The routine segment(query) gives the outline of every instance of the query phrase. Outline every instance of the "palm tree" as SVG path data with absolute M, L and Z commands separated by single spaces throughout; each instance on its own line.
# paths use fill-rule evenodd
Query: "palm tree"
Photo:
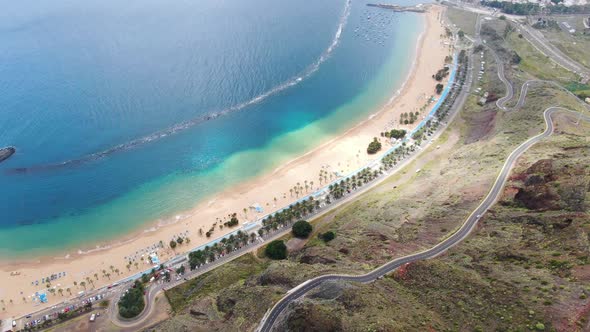
M 111 265 L 110 266 L 111 271 L 114 271 L 114 267 L 115 266 Z
M 59 288 L 61 289 L 58 289 L 58 294 L 59 292 L 60 296 L 63 296 L 63 289 Z
M 70 295 L 71 295 L 71 291 L 70 288 L 67 288 L 66 290 L 69 294 Z
M 289 189 L 291 197 L 293 196 L 293 189 L 291 188 Z
M 22 299 L 25 304 L 26 302 L 26 297 L 23 296 Z
M 104 268 L 102 271 L 103 277 L 106 275 L 106 271 Z
M 138 262 L 135 262 L 134 264 L 136 268 L 137 270 L 138 268 Z
M 9 299 L 9 303 L 12 305 L 13 304 L 13 300 L 11 299 Z
M 98 279 L 98 273 L 94 273 L 94 277 L 95 277 L 97 281 Z
M 247 218 L 247 208 L 243 208 L 243 213 L 244 211 L 245 218 Z
M 126 267 L 128 270 L 129 272 L 130 270 L 131 264 L 127 264 Z
M 74 286 L 78 287 L 76 286 L 79 284 L 75 281 L 73 282 Z
M 81 283 L 80 281 L 80 285 L 86 290 L 86 284 L 83 280 Z
M 107 278 L 110 280 L 110 276 L 111 274 L 110 273 L 106 273 Z
M 120 272 L 118 268 L 115 268 L 115 272 L 118 276 L 119 275 L 119 271 Z

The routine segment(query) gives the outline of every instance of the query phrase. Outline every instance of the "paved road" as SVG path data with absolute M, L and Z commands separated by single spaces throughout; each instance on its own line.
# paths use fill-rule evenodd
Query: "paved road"
M 258 331 L 271 331 L 273 325 L 280 314 L 288 305 L 288 304 L 304 295 L 309 291 L 325 281 L 332 281 L 336 280 L 349 281 L 370 282 L 383 275 L 412 260 L 413 255 L 392 261 L 373 271 L 365 275 L 360 276 L 338 275 L 327 275 L 308 280 L 290 291 L 289 293 L 278 302 L 275 305 L 265 316 L 261 322 Z M 450 123 L 454 117 L 463 106 L 468 96 L 473 80 L 473 53 L 468 51 L 468 62 L 465 83 L 453 106 L 452 115 L 448 122 Z M 405 259 L 411 259 L 408 261 Z
M 562 90 L 574 98 L 578 99 L 578 97 L 566 88 L 554 81 L 532 79 L 527 81 L 523 83 L 517 103 L 511 110 L 516 110 L 524 106 L 527 93 L 530 86 L 536 84 L 547 84 L 552 85 Z M 590 105 L 582 103 L 586 109 L 590 109 Z
M 290 290 L 287 295 L 277 302 L 273 308 L 269 310 L 262 320 L 258 328 L 258 332 L 270 332 L 279 316 L 291 303 L 326 281 L 349 281 L 365 283 L 371 282 L 385 275 L 406 264 L 420 260 L 433 258 L 443 253 L 466 238 L 474 228 L 481 217 L 496 201 L 500 195 L 515 162 L 523 153 L 536 143 L 552 134 L 554 128 L 551 116 L 558 111 L 572 111 L 558 106 L 551 106 L 543 112 L 546 128 L 544 132 L 529 139 L 516 148 L 507 158 L 489 193 L 475 210 L 467 218 L 459 230 L 446 239 L 430 249 L 393 260 L 367 274 L 355 276 L 347 275 L 326 275 L 311 279 Z M 550 83 L 562 88 L 559 84 L 551 81 L 545 81 L 531 80 L 524 83 L 521 89 L 521 94 L 515 107 L 511 109 L 506 108 L 505 104 L 514 97 L 514 91 L 512 83 L 505 78 L 502 62 L 493 49 L 489 48 L 497 62 L 498 76 L 506 87 L 506 95 L 497 101 L 497 106 L 504 111 L 516 110 L 524 105 L 529 85 L 538 82 Z M 476 22 L 476 43 L 480 41 L 479 34 L 481 23 L 479 16 Z M 590 122 L 590 116 L 580 114 L 580 118 Z M 468 85 L 462 91 L 462 95 L 466 96 L 469 89 Z
M 514 95 L 514 89 L 512 84 L 505 76 L 503 63 L 500 58 L 495 51 L 491 47 L 481 41 L 481 29 L 482 25 L 481 14 L 478 14 L 476 19 L 475 34 L 473 42 L 475 46 L 479 45 L 483 45 L 493 56 L 496 62 L 497 72 L 498 78 L 502 81 L 505 86 L 506 91 L 506 95 L 496 101 L 497 107 L 505 111 L 509 111 L 508 110 L 505 105 L 508 101 L 512 99 Z
M 518 147 L 509 155 L 489 193 L 476 209 L 469 216 L 458 231 L 445 240 L 430 249 L 396 259 L 364 275 L 355 276 L 347 275 L 325 275 L 310 280 L 293 289 L 284 297 L 267 313 L 261 322 L 258 331 L 263 332 L 269 332 L 273 330 L 273 326 L 280 314 L 286 309 L 289 304 L 305 295 L 306 293 L 327 281 L 348 281 L 366 283 L 371 282 L 383 276 L 408 263 L 436 257 L 459 243 L 467 237 L 474 228 L 481 217 L 496 201 L 500 195 L 513 165 L 518 158 L 533 145 L 543 139 L 549 136 L 553 133 L 554 126 L 551 118 L 554 113 L 561 110 L 571 111 L 561 107 L 556 106 L 547 108 L 544 112 L 544 119 L 546 124 L 546 128 L 544 132 L 529 139 Z M 583 119 L 590 121 L 590 116 L 583 115 Z
M 111 304 L 108 310 L 111 321 L 116 325 L 123 328 L 132 328 L 142 326 L 151 315 L 154 299 L 160 291 L 170 289 L 186 281 L 185 279 L 189 280 L 215 269 L 215 268 L 269 243 L 268 242 L 283 236 L 291 231 L 290 227 L 286 227 L 273 233 L 265 235 L 263 241 L 257 241 L 248 245 L 196 270 L 187 272 L 181 280 L 161 283 L 151 285 L 146 294 L 146 307 L 142 313 L 137 317 L 131 320 L 122 319 L 118 314 L 116 303 L 123 294 L 124 290 L 114 295 L 111 300 Z M 316 218 L 333 210 L 355 199 L 360 195 L 386 180 L 392 174 L 397 171 L 391 171 L 383 176 L 378 178 L 347 195 L 343 198 L 334 202 L 309 216 L 309 218 Z M 468 68 L 465 82 L 465 86 L 457 97 L 450 113 L 448 123 L 452 122 L 458 110 L 462 108 L 468 95 L 469 88 L 473 80 L 472 69 Z M 401 169 L 419 155 L 415 154 L 411 157 L 406 159 L 396 166 L 396 170 Z M 434 140 L 445 130 L 442 125 L 437 133 L 431 138 L 430 142 Z M 472 63 L 472 53 L 468 54 L 469 59 L 469 63 Z
M 586 79 L 590 79 L 590 70 L 578 62 L 572 59 L 552 44 L 544 37 L 542 33 L 529 26 L 521 23 L 521 21 L 525 18 L 521 16 L 502 14 L 518 25 L 519 31 L 527 41 L 528 41 L 538 50 L 543 54 L 551 58 L 551 60 L 564 68 L 577 74 Z M 449 1 L 459 8 L 481 15 L 495 16 L 499 13 L 486 7 L 469 5 L 464 3 L 459 2 Z
M 504 65 L 503 63 L 495 51 L 490 47 L 486 45 L 486 48 L 491 52 L 495 59 L 497 66 L 497 74 L 500 80 L 504 83 L 506 90 L 506 95 L 496 101 L 496 105 L 501 109 L 505 111 L 509 111 L 508 110 L 505 105 L 508 101 L 512 99 L 514 95 L 514 89 L 512 83 L 506 79 L 504 72 Z
M 564 68 L 573 72 L 581 76 L 586 79 L 590 79 L 590 70 L 566 55 L 560 50 L 549 42 L 545 38 L 540 32 L 529 26 L 519 24 L 519 28 L 522 35 L 528 41 L 543 54 L 551 58 L 556 63 Z
M 151 285 L 147 291 L 146 298 L 146 307 L 140 315 L 131 320 L 123 319 L 118 315 L 117 304 L 125 289 L 131 286 L 131 281 L 120 291 L 114 294 L 111 299 L 111 303 L 108 309 L 109 316 L 112 322 L 119 327 L 128 329 L 143 326 L 150 317 L 155 298 L 160 291 L 170 289 L 188 280 L 195 278 L 243 255 L 257 249 L 271 241 L 279 238 L 285 235 L 291 231 L 291 227 L 286 227 L 265 235 L 262 241 L 258 240 L 236 251 L 234 251 L 220 258 L 213 262 L 192 271 L 187 271 L 181 280 L 161 283 Z M 316 218 L 334 210 L 343 205 L 358 198 L 362 194 L 368 191 L 381 183 L 398 170 L 404 167 L 416 158 L 419 154 L 416 154 L 404 160 L 396 166 L 396 170 L 387 172 L 384 176 L 378 178 L 338 200 L 333 201 L 332 203 L 308 216 L 309 219 Z M 470 89 L 462 89 L 460 94 L 456 99 L 452 111 L 447 122 L 450 123 L 457 113 L 456 110 L 461 109 L 469 93 L 463 93 Z M 472 80 L 472 71 L 469 70 L 464 84 L 470 87 Z M 444 130 L 443 125 L 431 139 L 430 142 L 434 141 Z M 472 54 L 468 63 L 471 63 Z

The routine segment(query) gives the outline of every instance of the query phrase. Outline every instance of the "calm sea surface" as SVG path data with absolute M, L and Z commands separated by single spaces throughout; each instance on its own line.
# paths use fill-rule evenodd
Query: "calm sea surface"
M 423 29 L 423 18 L 414 13 L 399 14 L 366 6 L 366 1 L 322 0 L 304 2 L 289 0 L 113 1 L 35 0 L 1 1 L 0 22 L 0 146 L 15 146 L 18 153 L 0 165 L 0 254 L 12 256 L 42 253 L 85 247 L 85 243 L 105 240 L 140 227 L 153 220 L 167 220 L 196 204 L 206 196 L 269 170 L 309 149 L 330 134 L 340 132 L 384 105 L 401 85 L 410 68 L 418 36 Z

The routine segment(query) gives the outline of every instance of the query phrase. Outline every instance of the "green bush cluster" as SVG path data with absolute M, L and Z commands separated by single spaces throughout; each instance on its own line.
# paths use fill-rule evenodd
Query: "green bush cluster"
M 400 114 L 400 124 L 413 124 L 418 118 L 419 112 L 415 111 L 417 112 L 405 112 Z
M 265 255 L 270 258 L 276 260 L 281 260 L 286 258 L 287 256 L 287 250 L 286 246 L 282 240 L 275 240 L 268 244 L 265 249 Z
M 400 139 L 404 138 L 407 132 L 406 130 L 402 129 L 392 129 L 391 131 L 387 132 L 381 133 L 381 137 L 382 136 L 389 138 Z
M 331 231 L 330 231 L 323 233 L 318 236 L 325 242 L 328 242 L 334 239 L 335 237 L 335 232 Z
M 374 154 L 381 150 L 382 145 L 381 144 L 376 137 L 374 139 L 369 145 L 367 149 L 367 153 L 370 154 Z
M 449 68 L 448 67 L 444 67 L 443 69 L 438 70 L 436 74 L 432 75 L 432 79 L 433 78 L 437 81 L 442 81 L 442 79 L 447 76 L 448 76 L 449 72 Z
M 118 308 L 120 316 L 124 318 L 132 318 L 138 316 L 143 310 L 145 306 L 144 293 L 144 288 L 142 283 L 138 280 L 136 280 L 133 288 L 129 289 L 123 296 L 120 300 L 118 304 Z
M 312 225 L 308 222 L 304 220 L 300 220 L 296 222 L 295 222 L 292 227 L 292 232 L 295 237 L 300 238 L 307 238 L 312 231 Z

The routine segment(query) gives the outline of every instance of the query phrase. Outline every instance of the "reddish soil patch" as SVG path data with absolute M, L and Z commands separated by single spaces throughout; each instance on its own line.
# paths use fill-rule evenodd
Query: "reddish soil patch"
M 577 278 L 575 279 L 589 281 L 590 283 L 590 265 L 585 265 L 581 266 L 576 266 L 573 270 L 573 275 Z
M 497 112 L 495 111 L 483 111 L 473 115 L 468 121 L 470 125 L 470 130 L 466 138 L 465 143 L 468 144 L 473 143 L 480 140 L 491 132 L 495 125 L 495 121 Z
M 511 202 L 514 198 L 514 197 L 518 192 L 519 188 L 517 187 L 511 186 L 507 186 L 504 190 L 504 191 L 501 198 L 500 197 L 500 201 Z

